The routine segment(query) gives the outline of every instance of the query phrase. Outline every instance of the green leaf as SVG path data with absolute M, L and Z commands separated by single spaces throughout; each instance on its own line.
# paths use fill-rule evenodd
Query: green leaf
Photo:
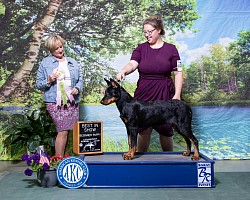
M 37 149 L 38 146 L 40 146 L 40 141 L 31 141 L 33 142 L 29 142 L 27 145 L 28 150 L 32 153 L 35 153 Z

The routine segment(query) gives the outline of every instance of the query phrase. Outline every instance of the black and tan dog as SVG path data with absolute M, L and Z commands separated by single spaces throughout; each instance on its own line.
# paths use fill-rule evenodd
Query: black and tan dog
M 118 83 L 112 79 L 109 80 L 105 79 L 108 85 L 108 86 L 105 92 L 105 95 L 101 101 L 101 104 L 106 105 L 116 102 L 117 107 L 120 113 L 120 116 L 125 125 L 127 130 L 129 147 L 129 151 L 123 155 L 124 160 L 128 160 L 133 159 L 136 152 L 138 132 L 139 128 L 146 128 L 154 125 L 158 125 L 168 123 L 173 124 L 177 132 L 183 136 L 186 142 L 187 146 L 187 150 L 182 154 L 185 156 L 189 156 L 191 153 L 191 142 L 194 147 L 194 155 L 192 156 L 192 160 L 199 160 L 199 154 L 198 141 L 195 137 L 192 132 L 191 126 L 192 114 L 191 108 L 184 102 L 180 100 L 170 100 L 166 101 L 162 100 L 150 101 L 140 101 L 136 100 L 122 87 Z

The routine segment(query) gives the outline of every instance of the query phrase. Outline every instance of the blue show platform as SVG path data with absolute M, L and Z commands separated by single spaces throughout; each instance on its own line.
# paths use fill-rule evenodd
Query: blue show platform
M 89 176 L 85 186 L 91 188 L 165 188 L 198 188 L 202 187 L 211 188 L 215 187 L 214 180 L 214 161 L 205 156 L 200 153 L 201 159 L 198 161 L 191 160 L 191 156 L 189 157 L 182 156 L 182 152 L 144 153 L 138 153 L 133 160 L 123 160 L 121 152 L 108 152 L 100 155 L 85 155 L 84 160 L 89 169 Z

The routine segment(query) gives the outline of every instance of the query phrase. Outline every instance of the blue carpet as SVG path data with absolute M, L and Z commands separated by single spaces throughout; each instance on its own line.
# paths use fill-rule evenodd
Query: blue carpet
M 219 172 L 215 173 L 215 188 L 155 188 L 137 189 L 139 188 L 131 189 L 112 189 L 108 188 L 102 189 L 89 188 L 73 189 L 67 189 L 60 187 L 45 188 L 38 186 L 36 176 L 27 177 L 23 173 L 13 172 L 5 172 L 0 175 L 0 200 L 15 200 L 19 199 L 26 200 L 33 200 L 37 199 L 41 200 L 45 199 L 50 200 L 79 199 L 94 200 L 138 200 L 142 198 L 145 200 L 150 200 L 154 199 L 158 200 L 236 200 L 250 200 L 250 172 Z

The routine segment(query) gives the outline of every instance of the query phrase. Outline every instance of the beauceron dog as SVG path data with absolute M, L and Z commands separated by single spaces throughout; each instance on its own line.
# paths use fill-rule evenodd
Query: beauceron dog
M 100 103 L 104 105 L 108 105 L 115 102 L 118 109 L 120 113 L 120 117 L 124 123 L 126 127 L 128 137 L 129 151 L 123 154 L 123 160 L 129 160 L 133 159 L 137 149 L 137 139 L 139 128 L 146 128 L 155 125 L 159 125 L 167 123 L 173 124 L 173 126 L 177 132 L 183 136 L 186 142 L 187 146 L 187 150 L 182 154 L 185 156 L 190 156 L 191 152 L 191 142 L 194 147 L 194 152 L 191 160 L 199 160 L 199 152 L 198 141 L 192 132 L 191 124 L 192 118 L 192 111 L 190 107 L 183 101 L 174 99 L 170 100 L 141 101 L 135 99 L 122 87 L 114 80 L 110 78 L 110 80 L 105 79 L 108 86 L 105 91 L 105 94 L 103 98 Z

